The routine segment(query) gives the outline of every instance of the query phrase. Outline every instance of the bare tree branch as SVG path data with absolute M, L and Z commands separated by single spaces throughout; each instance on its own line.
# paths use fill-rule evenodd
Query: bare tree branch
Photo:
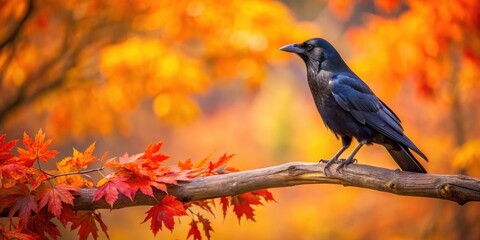
M 184 202 L 230 196 L 261 189 L 285 187 L 306 184 L 335 184 L 365 188 L 401 195 L 436 198 L 454 201 L 462 205 L 470 201 L 480 201 L 480 179 L 461 175 L 425 174 L 393 170 L 358 164 L 352 164 L 338 173 L 334 171 L 326 177 L 323 171 L 324 164 L 293 162 L 271 167 L 214 176 L 196 178 L 186 182 L 182 182 L 175 186 L 169 186 L 168 192 Z M 93 194 L 97 188 L 83 188 L 75 200 L 74 209 L 78 210 L 111 209 L 105 201 L 93 202 Z M 148 196 L 138 193 L 132 201 L 124 196 L 120 196 L 112 208 L 121 208 L 144 205 L 155 205 L 157 201 Z M 157 199 L 161 199 L 166 195 L 158 190 L 155 194 Z M 335 169 L 336 163 L 330 169 Z
M 26 10 L 24 15 L 20 20 L 17 25 L 13 28 L 9 35 L 2 41 L 0 43 L 0 49 L 13 42 L 20 32 L 23 26 L 27 20 L 30 16 L 32 12 L 33 8 L 33 0 L 29 0 L 27 4 Z

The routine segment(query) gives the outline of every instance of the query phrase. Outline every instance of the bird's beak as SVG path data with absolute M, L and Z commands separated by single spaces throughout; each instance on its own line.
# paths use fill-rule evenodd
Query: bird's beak
M 304 52 L 304 50 L 302 48 L 298 47 L 298 44 L 290 44 L 286 45 L 280 48 L 280 50 L 288 52 L 290 52 L 299 54 Z

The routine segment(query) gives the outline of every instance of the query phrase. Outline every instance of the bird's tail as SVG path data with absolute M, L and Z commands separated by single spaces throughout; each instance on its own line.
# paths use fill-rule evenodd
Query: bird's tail
M 405 171 L 424 173 L 427 173 L 424 167 L 420 164 L 407 147 L 406 147 L 401 144 L 399 144 L 399 150 L 394 149 L 387 147 L 386 148 L 390 154 L 402 170 Z

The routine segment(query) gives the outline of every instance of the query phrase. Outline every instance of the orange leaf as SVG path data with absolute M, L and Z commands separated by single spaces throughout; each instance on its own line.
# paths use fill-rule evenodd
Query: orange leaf
M 234 154 L 228 155 L 224 154 L 224 155 L 220 157 L 217 161 L 211 162 L 210 162 L 208 167 L 208 171 L 212 173 L 212 172 L 216 171 L 220 173 L 223 173 L 225 169 L 225 164 L 233 158 Z
M 86 175 L 80 175 L 74 174 L 76 175 L 71 175 L 63 176 L 55 178 L 55 182 L 58 184 L 64 183 L 65 184 L 74 186 L 79 187 L 89 187 L 93 186 L 93 182 L 91 180 L 85 179 Z M 66 157 L 61 161 L 56 164 L 58 171 L 58 173 L 67 173 L 76 172 L 80 170 L 81 170 L 77 165 L 73 164 L 72 157 Z
M 97 161 L 98 157 L 92 155 L 95 148 L 95 143 L 92 143 L 83 153 L 78 151 L 77 149 L 73 148 L 73 155 L 72 157 L 68 157 L 60 162 L 64 165 L 76 166 L 75 170 L 83 169 L 87 167 L 88 165 L 89 164 L 95 161 Z
M 32 191 L 34 190 L 41 185 L 44 181 L 48 179 L 49 176 L 38 169 L 34 168 L 26 168 L 26 170 L 24 170 L 24 174 L 26 179 L 30 185 L 30 190 Z
M 22 165 L 16 164 L 7 164 L 5 165 L 0 165 L 0 187 L 3 188 L 8 188 L 14 186 L 17 182 L 19 180 L 25 177 L 26 173 L 29 168 Z
M 160 153 L 160 149 L 163 143 L 159 142 L 161 143 L 151 144 L 149 145 L 145 151 L 143 156 L 141 156 L 141 158 L 148 159 L 154 163 L 156 163 L 158 164 L 168 159 L 169 157 Z
M 149 210 L 147 211 L 147 215 L 142 223 L 146 222 L 147 220 L 151 219 L 150 227 L 155 236 L 162 228 L 163 223 L 167 229 L 172 231 L 174 227 L 174 221 L 173 216 L 182 216 L 186 215 L 186 211 L 183 203 L 176 200 L 174 196 L 166 196 L 162 201 L 154 206 Z
M 206 157 L 200 161 L 196 161 L 193 165 L 192 167 L 193 169 L 200 168 L 204 168 L 210 161 L 211 153 L 210 155 Z
M 35 137 L 35 141 L 31 141 L 33 140 L 27 135 L 29 134 L 24 133 L 23 143 L 26 149 L 18 148 L 19 158 L 23 161 L 25 166 L 32 167 L 34 162 L 37 158 L 45 162 L 49 159 L 54 158 L 58 152 L 54 150 L 48 150 L 49 147 L 52 141 L 51 138 L 45 141 L 45 134 L 42 133 L 42 130 L 39 130 Z
M 181 170 L 192 170 L 193 165 L 191 161 L 191 159 L 186 160 L 185 162 L 179 161 L 177 165 Z
M 69 205 L 73 205 L 73 201 L 74 197 L 71 193 L 76 194 L 80 188 L 74 186 L 70 186 L 65 184 L 61 184 L 52 188 L 52 187 L 47 188 L 37 194 L 35 197 L 37 200 L 40 199 L 39 206 L 40 209 L 48 204 L 48 211 L 54 215 L 55 217 L 59 218 L 62 212 L 63 205 L 61 204 L 64 203 Z
M 77 149 L 73 148 L 73 156 L 70 157 L 66 157 L 56 164 L 58 169 L 63 173 L 78 171 L 87 167 L 87 165 L 93 162 L 98 160 L 98 158 L 97 157 L 92 155 L 95 148 L 95 143 L 92 143 L 83 153 L 78 151 Z

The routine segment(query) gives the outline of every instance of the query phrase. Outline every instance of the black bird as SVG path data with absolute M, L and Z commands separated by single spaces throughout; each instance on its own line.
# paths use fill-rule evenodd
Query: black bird
M 338 137 L 342 139 L 342 147 L 325 166 L 325 171 L 334 162 L 338 160 L 339 156 L 350 146 L 354 137 L 359 143 L 350 156 L 337 167 L 337 172 L 341 168 L 355 161 L 354 157 L 363 145 L 376 143 L 385 147 L 402 170 L 414 172 L 426 173 L 425 169 L 417 160 L 409 149 L 413 151 L 428 162 L 426 157 L 404 133 L 399 119 L 395 113 L 373 93 L 371 89 L 350 69 L 336 50 L 329 42 L 320 38 L 314 38 L 301 43 L 285 45 L 279 50 L 295 53 L 301 57 L 307 66 L 307 80 L 317 108 L 326 126 Z

